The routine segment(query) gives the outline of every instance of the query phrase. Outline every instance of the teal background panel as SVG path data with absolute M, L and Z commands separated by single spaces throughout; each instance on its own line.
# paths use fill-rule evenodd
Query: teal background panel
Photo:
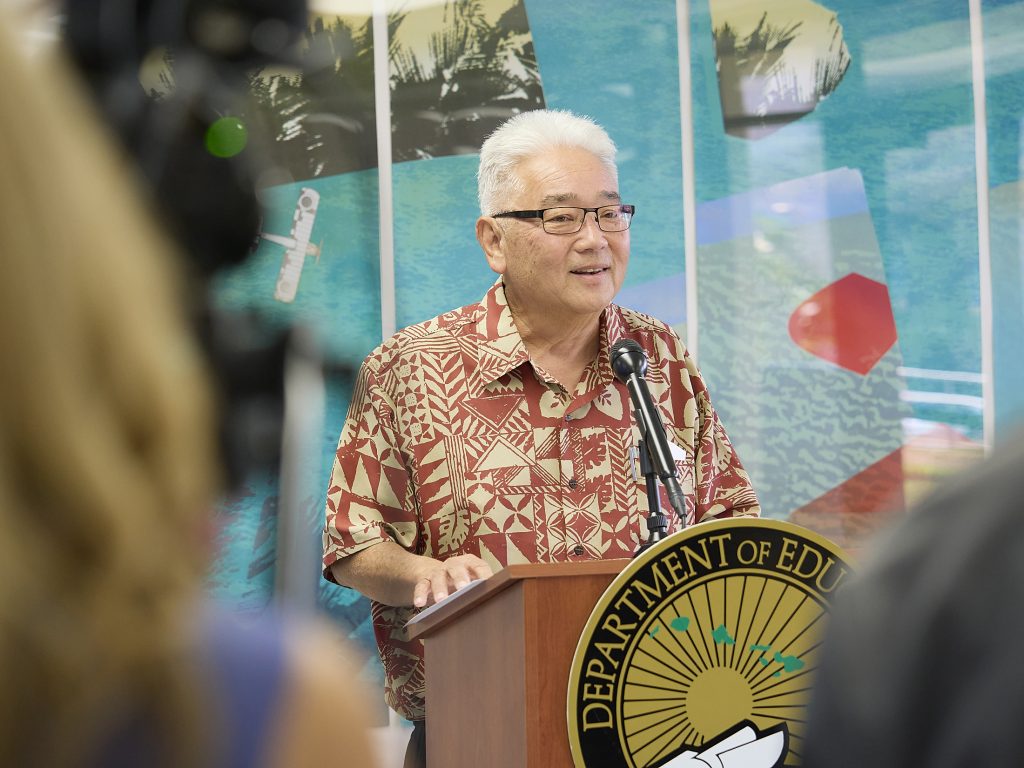
M 810 114 L 758 141 L 734 138 L 723 133 L 708 0 L 694 0 L 691 19 L 696 147 L 696 183 L 698 200 L 710 201 L 839 168 L 855 168 L 860 172 L 881 259 L 880 265 L 892 302 L 904 365 L 925 369 L 977 373 L 981 370 L 978 252 L 968 4 L 933 0 L 911 3 L 853 0 L 830 0 L 821 4 L 837 13 L 852 62 L 839 87 Z M 716 312 L 705 290 L 720 288 L 700 282 L 700 332 L 708 331 Z M 728 367 L 717 346 L 701 345 L 701 365 L 714 369 Z M 981 411 L 974 410 L 957 415 L 974 438 L 981 435 Z M 768 364 L 765 351 L 747 343 L 739 350 L 752 365 Z M 915 404 L 915 417 L 928 418 L 935 415 Z M 717 386 L 732 386 L 728 379 Z
M 302 187 L 311 187 L 321 195 L 310 242 L 316 246 L 323 242 L 321 257 L 306 256 L 296 299 L 292 304 L 273 300 L 274 287 L 285 249 L 280 245 L 261 239 L 254 253 L 242 264 L 219 275 L 214 286 L 215 301 L 220 308 L 231 310 L 256 310 L 272 324 L 282 327 L 298 324 L 311 328 L 325 356 L 330 360 L 345 364 L 360 360 L 380 342 L 379 230 L 377 173 L 375 169 L 269 187 L 261 191 L 264 213 L 263 232 L 288 236 L 296 201 Z
M 804 301 L 824 287 L 853 272 L 884 284 L 884 273 L 869 214 L 863 210 L 863 190 L 856 170 L 838 169 L 827 173 L 736 196 L 728 204 L 708 203 L 698 209 L 698 226 L 710 217 L 707 210 L 722 207 L 731 209 L 738 236 L 700 244 L 698 276 L 701 299 L 700 351 L 702 368 L 714 402 L 758 493 L 766 517 L 782 518 L 898 449 L 902 443 L 901 419 L 908 413 L 899 396 L 904 383 L 897 370 L 902 363 L 897 344 L 864 376 L 813 356 L 795 344 L 788 332 L 790 314 Z M 766 220 L 764 214 L 774 203 L 786 203 L 789 210 L 800 212 L 803 202 L 832 198 L 847 198 L 841 209 L 854 212 L 832 218 L 811 212 Z M 772 248 L 744 234 L 759 218 Z
M 618 147 L 619 185 L 624 201 L 638 206 L 631 228 L 631 256 L 625 286 L 653 281 L 684 269 L 677 29 L 674 2 L 610 3 L 599 0 L 580 0 L 572 3 L 526 2 L 548 108 L 569 109 L 592 117 L 606 129 Z M 676 300 L 685 304 L 685 288 Z M 675 294 L 679 287 L 673 283 L 667 287 Z
M 1024 334 L 1024 186 L 1021 182 L 1024 165 L 1024 15 L 1024 2 L 998 2 L 986 0 L 983 4 L 983 24 L 985 47 L 987 141 L 989 154 L 990 217 L 993 293 L 993 339 L 996 442 L 1002 441 L 1015 434 L 1024 420 L 1024 356 L 1021 351 Z
M 996 433 L 997 442 L 1015 434 L 1024 422 L 1024 303 L 1024 181 L 1005 183 L 993 189 L 990 196 L 990 219 L 993 283 L 993 322 L 994 386 Z
M 987 132 L 989 159 L 989 182 L 993 188 L 1021 179 L 1024 166 L 1024 3 L 1019 0 L 983 0 L 983 18 Z
M 402 328 L 480 299 L 497 277 L 490 269 L 475 237 L 475 222 L 479 215 L 476 193 L 476 171 L 479 155 L 458 155 L 398 163 L 393 168 L 396 328 Z
M 325 380 L 328 392 L 323 432 L 316 455 L 322 457 L 318 466 L 307 467 L 303 481 L 311 491 L 303 506 L 310 526 L 322 528 L 323 502 L 329 466 L 347 405 L 351 371 L 380 340 L 379 255 L 376 169 L 270 187 L 261 191 L 264 210 L 263 232 L 287 236 L 300 189 L 307 186 L 319 191 L 321 197 L 310 243 L 323 245 L 320 259 L 307 255 L 295 302 L 287 304 L 273 300 L 274 286 L 284 253 L 284 247 L 264 240 L 244 263 L 217 276 L 213 286 L 214 303 L 222 310 L 257 313 L 270 329 L 301 325 L 311 328 L 326 362 Z M 220 503 L 217 510 L 218 552 L 209 575 L 210 592 L 215 598 L 245 610 L 259 610 L 270 601 L 274 588 L 278 499 L 278 476 L 256 469 L 242 479 L 242 485 Z
M 216 524 L 215 555 L 207 580 L 207 591 L 216 601 L 245 612 L 257 612 L 263 610 L 271 600 L 274 591 L 277 530 L 278 477 L 262 472 L 249 475 L 242 487 L 229 498 L 224 499 L 218 507 L 215 520 Z

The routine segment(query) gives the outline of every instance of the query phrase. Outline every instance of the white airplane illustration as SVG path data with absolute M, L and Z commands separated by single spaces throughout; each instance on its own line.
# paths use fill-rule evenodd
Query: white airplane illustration
M 286 250 L 275 286 L 274 299 L 286 303 L 292 303 L 296 296 L 301 275 L 307 255 L 313 255 L 319 260 L 322 247 L 309 243 L 320 198 L 319 192 L 304 186 L 300 191 L 293 218 L 289 237 L 262 232 L 258 237 L 283 246 Z

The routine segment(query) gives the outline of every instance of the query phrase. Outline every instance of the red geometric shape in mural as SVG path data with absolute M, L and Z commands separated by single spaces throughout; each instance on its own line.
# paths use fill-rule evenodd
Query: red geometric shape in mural
M 866 375 L 896 342 L 897 334 L 887 287 L 881 283 L 856 273 L 851 273 L 822 289 L 801 303 L 790 316 L 788 325 L 789 335 L 798 346 L 815 356 L 851 371 Z
M 903 512 L 905 506 L 903 456 L 903 449 L 897 449 L 881 459 L 790 514 L 789 521 L 817 531 L 838 545 L 854 552 L 879 529 L 890 522 L 895 514 Z

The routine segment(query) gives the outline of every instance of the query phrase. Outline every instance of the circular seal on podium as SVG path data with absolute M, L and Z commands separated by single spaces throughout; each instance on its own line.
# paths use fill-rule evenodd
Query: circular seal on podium
M 761 519 L 737 519 L 701 523 L 662 540 L 631 562 L 606 589 L 586 623 L 571 665 L 567 702 L 570 750 L 577 768 L 770 768 L 799 765 L 807 703 L 829 601 L 852 570 L 843 552 L 826 538 L 791 523 Z

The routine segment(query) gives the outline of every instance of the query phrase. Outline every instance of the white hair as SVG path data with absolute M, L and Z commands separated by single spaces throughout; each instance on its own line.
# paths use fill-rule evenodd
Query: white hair
M 592 153 L 617 177 L 615 145 L 605 130 L 590 118 L 562 110 L 531 110 L 514 116 L 498 127 L 484 142 L 481 148 L 478 172 L 478 197 L 482 216 L 488 216 L 501 210 L 511 196 L 522 189 L 522 182 L 515 170 L 521 161 L 555 147 L 576 147 Z

